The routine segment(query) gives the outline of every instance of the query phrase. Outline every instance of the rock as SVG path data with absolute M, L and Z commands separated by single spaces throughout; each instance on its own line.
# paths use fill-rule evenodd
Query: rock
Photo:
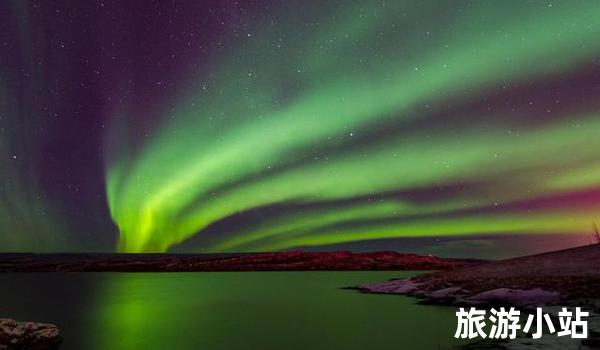
M 57 326 L 52 324 L 29 322 L 20 322 L 10 319 L 0 319 L 0 350 L 52 350 L 57 349 L 61 342 L 60 332 Z
M 425 295 L 431 303 L 432 302 L 443 304 L 453 304 L 456 300 L 461 298 L 468 294 L 468 292 L 459 287 L 447 287 L 447 288 L 436 290 Z
M 555 291 L 550 291 L 539 288 L 525 289 L 497 288 L 478 293 L 473 292 L 458 286 L 446 285 L 437 289 L 430 286 L 425 283 L 420 283 L 412 279 L 405 279 L 403 280 L 392 280 L 382 283 L 366 284 L 358 286 L 358 289 L 366 292 L 377 293 L 409 295 L 422 299 L 424 303 L 429 303 L 451 305 L 482 305 L 505 304 L 521 307 L 554 304 L 564 299 L 560 293 Z
M 415 292 L 419 290 L 419 286 L 420 285 L 409 279 L 404 279 L 400 280 L 393 280 L 386 282 L 380 283 L 359 285 L 359 289 L 360 289 L 374 293 L 380 293 L 403 294 L 409 294 Z
M 476 305 L 480 304 L 503 303 L 518 306 L 528 306 L 543 305 L 555 303 L 562 299 L 560 293 L 552 291 L 548 291 L 538 288 L 526 290 L 522 289 L 498 288 L 474 295 L 465 299 L 466 302 Z

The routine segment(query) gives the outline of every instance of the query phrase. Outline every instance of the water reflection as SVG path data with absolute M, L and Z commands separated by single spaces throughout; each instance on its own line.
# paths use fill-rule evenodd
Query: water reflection
M 58 324 L 63 331 L 65 342 L 62 349 L 126 350 L 141 349 L 299 349 L 397 349 L 410 345 L 411 349 L 452 348 L 455 317 L 453 308 L 416 305 L 412 299 L 398 296 L 370 295 L 339 289 L 339 287 L 411 275 L 403 272 L 282 272 L 242 273 L 152 273 L 42 274 L 28 275 L 8 274 L 0 275 L 1 284 L 13 286 L 0 292 L 3 302 L 2 313 L 14 318 L 50 321 Z M 49 294 L 44 291 L 49 288 L 55 292 Z M 21 293 L 26 288 L 29 292 Z

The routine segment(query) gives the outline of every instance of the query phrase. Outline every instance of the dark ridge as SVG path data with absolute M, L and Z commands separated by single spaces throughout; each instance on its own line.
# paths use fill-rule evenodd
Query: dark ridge
M 378 252 L 354 253 L 346 251 L 328 252 L 314 252 L 292 251 L 290 252 L 253 253 L 211 254 L 127 254 L 93 253 L 58 253 L 54 254 L 22 253 L 0 254 L 0 272 L 180 272 L 209 271 L 291 271 L 328 270 L 444 270 L 480 264 L 484 260 L 466 259 L 447 259 L 428 255 L 406 254 L 388 251 Z

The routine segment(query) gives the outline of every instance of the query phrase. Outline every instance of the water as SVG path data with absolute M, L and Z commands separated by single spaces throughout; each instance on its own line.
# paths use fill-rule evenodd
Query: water
M 328 349 L 448 349 L 454 346 L 455 308 L 417 305 L 414 299 L 402 296 L 365 294 L 338 288 L 369 282 L 383 281 L 395 277 L 406 277 L 416 274 L 408 272 L 228 272 L 224 273 L 170 273 L 0 274 L 0 317 L 57 323 L 65 339 L 61 349 L 67 350 L 194 349 Z

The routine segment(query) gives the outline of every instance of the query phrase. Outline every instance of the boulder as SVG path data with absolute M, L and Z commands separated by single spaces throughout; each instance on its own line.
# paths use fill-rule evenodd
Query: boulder
M 61 342 L 60 332 L 57 326 L 52 324 L 29 322 L 20 322 L 10 319 L 0 319 L 0 350 L 51 350 L 58 349 Z

